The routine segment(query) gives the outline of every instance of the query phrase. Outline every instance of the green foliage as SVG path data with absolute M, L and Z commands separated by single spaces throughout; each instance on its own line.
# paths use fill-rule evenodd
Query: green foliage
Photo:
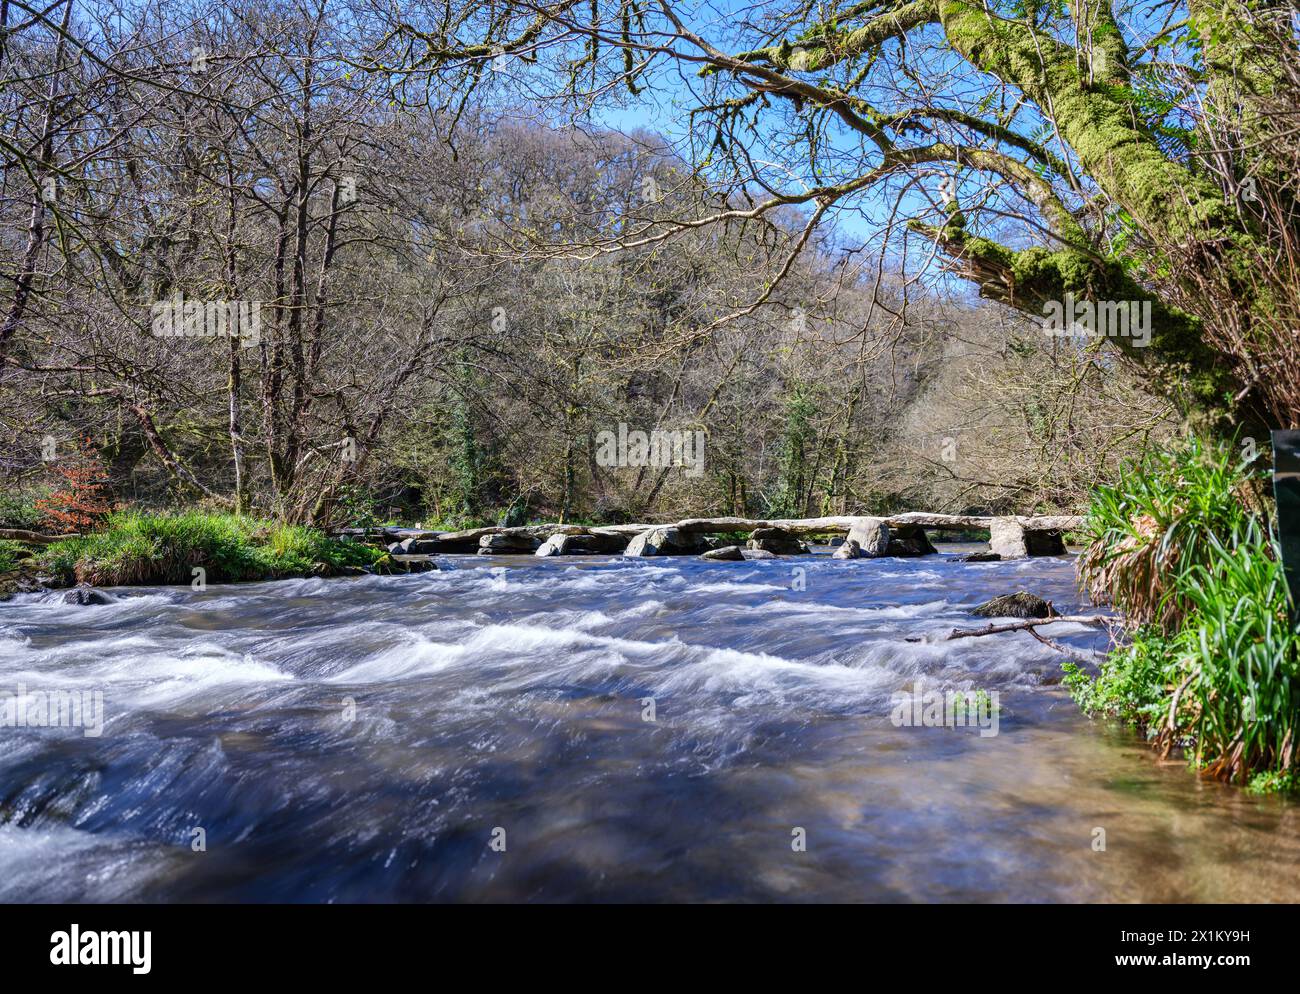
M 363 487 L 353 484 L 340 488 L 337 504 L 337 518 L 346 527 L 367 528 L 379 526 L 384 523 L 379 515 L 374 495 Z
M 49 494 L 48 488 L 15 488 L 0 490 L 0 527 L 36 530 L 40 528 L 45 514 L 37 506 L 38 501 L 48 498 Z
M 484 514 L 486 480 L 489 475 L 491 454 L 482 442 L 470 400 L 476 381 L 468 363 L 462 365 L 460 375 L 461 388 L 455 392 L 449 415 L 450 468 L 453 485 L 452 504 L 462 517 L 477 519 Z
M 1170 687 L 1178 685 L 1174 678 L 1179 668 L 1175 640 L 1166 639 L 1158 630 L 1143 627 L 1132 634 L 1128 643 L 1113 650 L 1100 667 L 1100 674 L 1094 677 L 1075 663 L 1063 663 L 1064 683 L 1085 714 L 1116 717 L 1145 730 L 1156 726 L 1167 709 L 1167 695 Z
M 66 583 L 83 582 L 99 585 L 190 583 L 194 566 L 204 568 L 208 582 L 226 582 L 309 575 L 334 575 L 352 568 L 375 566 L 385 557 L 382 551 L 360 544 L 335 540 L 314 529 L 231 515 L 199 513 L 159 514 L 120 512 L 110 515 L 105 531 L 51 545 L 38 556 L 39 567 Z
M 1190 569 L 1185 592 L 1194 605 L 1196 643 L 1189 647 L 1191 712 L 1182 723 L 1197 740 L 1197 761 L 1230 775 L 1262 768 L 1275 772 L 1294 771 L 1295 736 L 1300 727 L 1300 636 L 1293 624 L 1283 568 L 1272 542 L 1255 526 L 1228 546 L 1212 538 L 1215 562 Z
M 1242 461 L 1238 449 L 1230 442 L 1207 443 L 1194 439 L 1182 450 L 1152 453 L 1139 463 L 1124 464 L 1113 483 L 1095 487 L 1087 515 L 1088 546 L 1079 562 L 1079 573 L 1097 603 L 1111 602 L 1131 620 L 1141 624 L 1155 624 L 1168 633 L 1176 629 L 1188 608 L 1191 570 L 1220 561 L 1214 540 L 1244 535 L 1257 517 L 1251 507 L 1250 482 L 1261 475 Z
M 1262 512 L 1252 508 L 1250 483 L 1255 475 L 1229 443 L 1190 443 L 1186 448 L 1125 468 L 1116 484 L 1097 488 L 1089 516 L 1091 544 L 1080 560 L 1080 573 L 1099 599 L 1103 591 L 1138 627 L 1105 659 L 1096 678 L 1067 663 L 1065 683 L 1086 713 L 1111 715 L 1145 730 L 1149 738 L 1165 748 L 1189 746 L 1193 765 L 1218 778 L 1251 784 L 1254 789 L 1285 789 L 1295 783 L 1300 712 L 1300 635 L 1291 617 L 1291 604 L 1280 557 Z
M 24 546 L 16 542 L 4 540 L 0 540 L 0 575 L 11 572 L 16 569 L 20 560 L 26 556 L 27 552 Z
M 789 392 L 786 402 L 786 418 L 782 440 L 780 477 L 775 491 L 768 500 L 766 510 L 767 517 L 802 517 L 804 513 L 804 502 L 809 482 L 808 478 L 810 449 L 816 445 L 817 432 L 812 420 L 819 412 L 813 388 L 797 383 Z

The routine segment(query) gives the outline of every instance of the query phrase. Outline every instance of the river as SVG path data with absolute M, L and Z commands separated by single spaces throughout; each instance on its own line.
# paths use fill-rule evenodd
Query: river
M 65 690 L 102 696 L 102 728 L 0 727 L 0 901 L 1275 901 L 1300 895 L 1300 817 L 1295 804 L 1197 780 L 1180 760 L 1163 763 L 1128 732 L 1082 717 L 1059 683 L 1061 655 L 1023 633 L 941 642 L 916 641 L 977 624 L 969 608 L 993 595 L 1028 588 L 1067 614 L 1081 606 L 1069 558 L 966 565 L 946 554 L 919 560 L 831 561 L 826 555 L 734 564 L 685 559 L 443 557 L 443 570 L 425 574 L 185 588 L 125 588 L 107 606 L 69 607 L 56 595 L 22 595 L 0 606 L 0 693 L 29 695 Z M 898 725 L 894 696 L 917 685 L 927 689 L 981 691 L 998 702 L 984 726 Z M 1088 654 L 1103 637 L 1081 626 L 1060 626 L 1054 637 Z

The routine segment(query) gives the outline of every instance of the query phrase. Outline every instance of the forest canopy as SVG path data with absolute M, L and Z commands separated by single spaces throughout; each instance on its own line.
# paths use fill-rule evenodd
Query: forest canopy
M 393 518 L 461 523 L 523 518 L 633 520 L 693 513 L 784 515 L 902 510 L 1078 510 L 1096 474 L 1193 423 L 1227 434 L 1295 421 L 1296 45 L 1290 9 L 1276 4 L 770 3 L 385 4 L 318 2 L 6 5 L 0 72 L 5 82 L 0 398 L 4 472 L 26 496 L 51 485 L 50 455 L 94 453 L 119 501 L 149 506 L 184 500 L 315 524 Z M 601 465 L 596 437 L 620 430 L 704 433 L 703 473 L 656 465 Z M 1149 318 L 1141 336 L 1045 334 L 1043 315 L 1072 301 Z

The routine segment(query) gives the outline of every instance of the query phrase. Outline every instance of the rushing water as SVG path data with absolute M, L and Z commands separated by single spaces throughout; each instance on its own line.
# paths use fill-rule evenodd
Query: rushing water
M 1080 605 L 1068 559 L 962 565 L 947 555 L 920 560 L 832 561 L 825 557 L 737 563 L 676 559 L 446 557 L 443 571 L 406 577 L 287 581 L 254 585 L 116 590 L 116 604 L 71 608 L 56 595 L 27 595 L 0 606 L 0 692 L 101 691 L 105 708 L 101 736 L 73 728 L 0 728 L 0 900 L 371 901 L 524 900 L 1217 901 L 1294 900 L 1300 895 L 1300 819 L 1294 806 L 1196 780 L 1181 763 L 1162 763 L 1126 733 L 1082 719 L 1059 684 L 1060 654 L 1021 633 L 944 642 L 906 642 L 975 624 L 968 609 L 989 596 L 1027 587 L 1068 612 Z M 996 736 L 974 727 L 895 727 L 890 698 L 922 678 L 924 688 L 983 690 L 998 697 Z M 1087 652 L 1101 644 L 1090 629 L 1061 626 L 1057 638 Z

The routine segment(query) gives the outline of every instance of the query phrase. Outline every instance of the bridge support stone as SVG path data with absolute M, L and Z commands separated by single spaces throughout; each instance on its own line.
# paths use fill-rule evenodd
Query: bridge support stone
M 1066 554 L 1066 548 L 1060 531 L 1026 529 L 1016 517 L 994 517 L 990 523 L 990 550 L 1005 559 L 1023 558 L 1027 556 L 1051 556 Z
M 886 555 L 891 537 L 889 526 L 880 518 L 872 517 L 864 517 L 854 520 L 843 546 L 855 551 L 852 556 L 846 554 L 840 558 L 878 558 Z

